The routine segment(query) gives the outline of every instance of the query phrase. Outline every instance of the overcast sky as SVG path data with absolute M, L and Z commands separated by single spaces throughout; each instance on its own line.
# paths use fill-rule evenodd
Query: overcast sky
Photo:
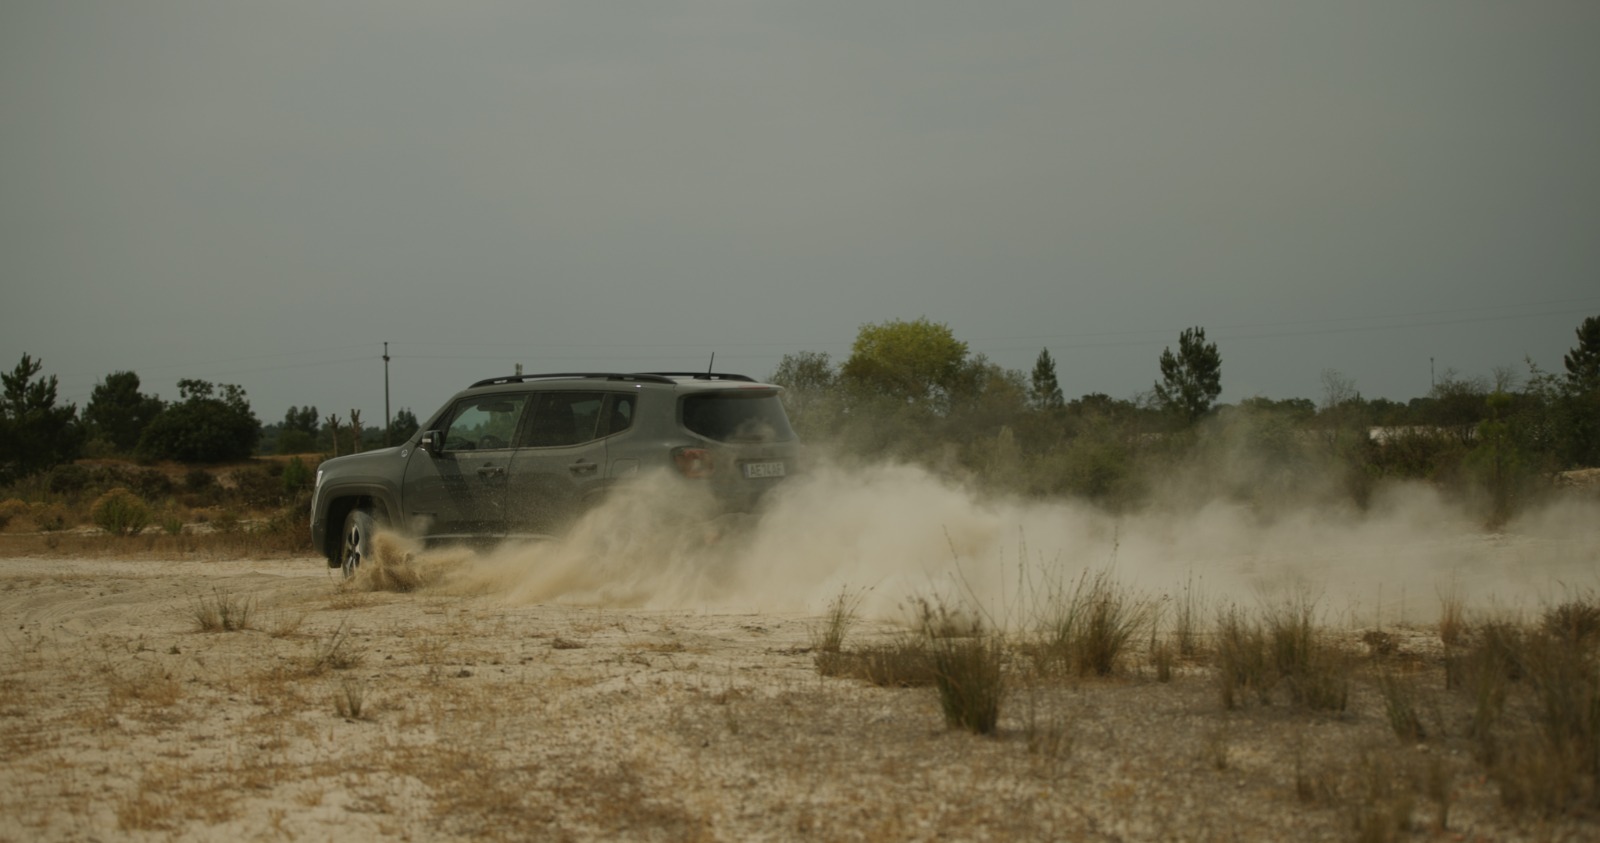
M 263 422 L 280 421 L 290 404 L 383 418 L 382 342 L 390 342 L 392 404 L 425 415 L 470 381 L 512 371 L 703 369 L 769 374 L 785 352 L 825 351 L 841 362 L 862 323 L 929 317 L 999 364 L 1024 370 L 1048 347 L 1068 398 L 1095 391 L 1130 398 L 1155 382 L 1159 355 L 1186 326 L 1203 325 L 1222 351 L 1224 399 L 1321 397 L 1323 370 L 1339 370 L 1367 397 L 1411 398 L 1429 390 L 1431 370 L 1486 377 L 1498 366 L 1558 368 L 1581 320 L 1600 311 L 1600 2 L 1566 2 L 840 2 L 87 2 L 0 0 L 0 368 L 32 353 L 80 408 L 106 373 L 135 370 L 147 391 L 173 400 L 180 377 L 243 385 Z

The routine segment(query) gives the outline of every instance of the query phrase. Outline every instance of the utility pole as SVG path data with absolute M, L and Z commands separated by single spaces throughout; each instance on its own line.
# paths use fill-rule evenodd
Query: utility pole
M 390 399 L 389 366 L 390 356 L 388 352 L 388 342 L 385 340 L 383 353 L 385 386 L 385 421 L 384 440 L 385 446 L 393 445 L 390 439 L 392 427 L 392 419 L 390 413 Z
M 1436 387 L 1436 383 L 1434 371 L 1434 358 L 1430 356 L 1430 391 Z

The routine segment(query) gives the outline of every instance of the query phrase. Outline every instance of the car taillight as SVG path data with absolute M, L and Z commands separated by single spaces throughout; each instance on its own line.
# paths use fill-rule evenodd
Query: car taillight
M 711 476 L 714 466 L 713 456 L 710 450 L 702 448 L 682 447 L 673 450 L 673 457 L 677 468 L 686 478 L 705 478 Z

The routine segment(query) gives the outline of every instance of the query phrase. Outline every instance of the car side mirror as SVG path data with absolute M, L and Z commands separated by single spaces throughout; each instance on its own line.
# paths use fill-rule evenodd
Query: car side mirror
M 443 450 L 444 438 L 444 431 L 440 430 L 431 430 L 424 433 L 420 440 L 419 444 L 422 449 L 432 455 L 437 456 Z

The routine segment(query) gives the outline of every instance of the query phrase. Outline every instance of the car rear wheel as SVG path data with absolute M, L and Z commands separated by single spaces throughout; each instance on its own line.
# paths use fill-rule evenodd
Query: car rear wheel
M 353 576 L 362 563 L 370 557 L 372 550 L 372 541 L 377 528 L 377 520 L 368 509 L 358 508 L 350 511 L 346 516 L 343 527 L 340 549 L 339 566 L 345 578 Z

